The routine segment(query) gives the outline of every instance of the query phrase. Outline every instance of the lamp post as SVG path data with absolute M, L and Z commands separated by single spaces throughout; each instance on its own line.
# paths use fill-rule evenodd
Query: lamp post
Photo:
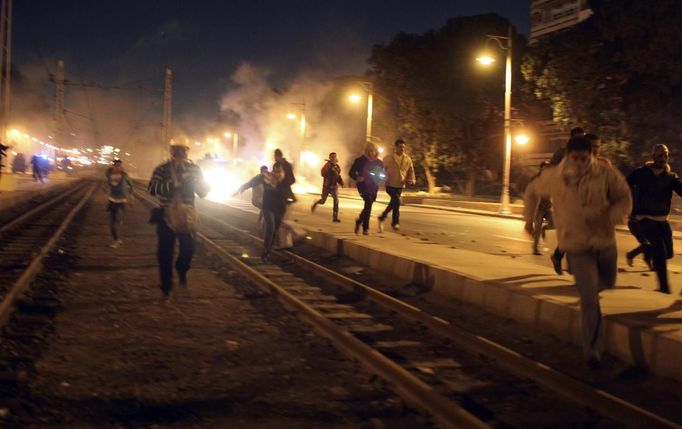
M 372 130 L 373 108 L 373 96 L 372 87 L 370 82 L 362 82 L 367 92 L 367 111 L 366 134 L 366 141 L 371 143 L 372 139 Z M 352 94 L 347 98 L 353 103 L 358 104 L 362 100 L 362 96 L 356 94 Z
M 306 142 L 305 140 L 306 128 L 306 107 L 305 103 L 290 103 L 293 105 L 298 107 L 299 113 L 298 115 L 294 113 L 289 113 L 285 116 L 290 120 L 294 120 L 298 119 L 299 125 L 300 143 L 300 147 L 298 157 L 294 157 L 299 159 L 299 163 L 301 160 L 301 155 L 304 151 Z
M 232 140 L 232 149 L 233 165 L 236 165 L 237 161 L 238 143 L 238 134 L 236 131 L 230 132 L 232 131 L 228 131 L 224 133 L 224 137 L 227 139 L 231 138 Z
M 512 212 L 509 207 L 510 203 L 509 189 L 510 183 L 511 151 L 512 144 L 511 127 L 511 98 L 512 76 L 512 28 L 510 25 L 507 36 L 491 35 L 485 35 L 490 40 L 495 40 L 498 44 L 500 48 L 506 51 L 505 82 L 504 128 L 505 157 L 503 175 L 503 186 L 499 212 L 503 214 L 508 214 Z M 485 65 L 489 65 L 495 60 L 490 57 L 480 57 L 476 60 Z

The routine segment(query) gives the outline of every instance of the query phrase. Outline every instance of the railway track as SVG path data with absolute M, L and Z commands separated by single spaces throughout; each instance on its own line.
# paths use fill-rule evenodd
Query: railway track
M 45 201 L 22 214 L 0 225 L 0 328 L 8 322 L 18 300 L 26 290 L 31 282 L 40 271 L 43 261 L 54 249 L 57 242 L 78 212 L 88 200 L 95 189 L 95 185 L 85 183 L 81 183 Z
M 533 411 L 568 416 L 584 413 L 588 408 L 600 416 L 597 420 L 600 427 L 680 428 L 677 424 L 615 396 L 574 379 L 491 341 L 458 329 L 445 320 L 429 315 L 418 308 L 288 251 L 276 252 L 274 261 L 265 263 L 250 255 L 254 245 L 260 245 L 260 239 L 215 217 L 202 214 L 203 229 L 197 236 L 212 252 L 266 293 L 276 294 L 281 301 L 318 332 L 328 338 L 344 354 L 362 363 L 367 369 L 389 382 L 402 397 L 413 406 L 429 413 L 441 427 L 518 427 L 547 425 L 530 417 Z

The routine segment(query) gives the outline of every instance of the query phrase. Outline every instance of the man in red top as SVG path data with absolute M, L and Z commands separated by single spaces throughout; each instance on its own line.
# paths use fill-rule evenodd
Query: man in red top
M 323 178 L 323 184 L 321 198 L 312 205 L 311 212 L 314 212 L 318 204 L 324 205 L 328 196 L 331 195 L 333 199 L 333 222 L 340 222 L 338 215 L 339 208 L 338 187 L 344 185 L 340 172 L 340 167 L 338 164 L 337 154 L 333 152 L 329 154 L 329 158 L 321 170 L 321 174 Z

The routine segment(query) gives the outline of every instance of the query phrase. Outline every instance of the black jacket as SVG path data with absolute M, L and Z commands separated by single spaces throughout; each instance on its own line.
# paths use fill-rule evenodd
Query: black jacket
M 357 182 L 357 189 L 362 194 L 366 193 L 375 194 L 378 192 L 379 185 L 385 180 L 385 175 L 383 163 L 382 161 L 378 159 L 370 160 L 367 156 L 363 155 L 355 160 L 349 172 L 350 177 Z M 358 177 L 364 177 L 363 181 L 358 181 Z
M 644 166 L 635 170 L 627 177 L 627 181 L 631 188 L 633 197 L 633 210 L 632 215 L 668 216 L 671 208 L 672 191 L 682 197 L 682 181 L 678 175 L 673 172 L 669 171 L 669 167 L 657 176 L 649 166 Z

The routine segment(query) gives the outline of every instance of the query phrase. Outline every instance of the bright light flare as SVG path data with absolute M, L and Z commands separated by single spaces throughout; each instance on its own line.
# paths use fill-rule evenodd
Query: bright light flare
M 529 136 L 524 134 L 518 134 L 520 135 L 516 135 L 514 139 L 516 143 L 522 145 L 526 145 L 530 140 Z
M 378 150 L 379 154 L 383 154 L 385 150 L 383 147 L 378 147 Z
M 362 96 L 361 96 L 357 94 L 353 94 L 348 96 L 349 101 L 356 104 L 360 102 L 362 100 Z
M 236 176 L 226 169 L 215 167 L 207 169 L 204 173 L 204 179 L 209 184 L 211 189 L 208 195 L 209 200 L 221 202 L 230 198 L 235 191 L 237 191 L 241 183 Z
M 321 159 L 316 153 L 309 151 L 303 151 L 300 156 L 302 164 L 307 165 L 311 167 L 318 167 L 321 163 Z
M 495 58 L 492 57 L 487 55 L 483 55 L 481 56 L 476 58 L 476 62 L 477 61 L 481 64 L 486 66 L 491 64 L 496 61 Z
M 293 113 L 287 113 L 286 115 L 287 119 L 293 120 L 297 118 L 297 115 Z
M 225 132 L 224 135 L 224 137 L 229 139 L 230 138 L 232 137 L 232 133 L 230 132 Z

